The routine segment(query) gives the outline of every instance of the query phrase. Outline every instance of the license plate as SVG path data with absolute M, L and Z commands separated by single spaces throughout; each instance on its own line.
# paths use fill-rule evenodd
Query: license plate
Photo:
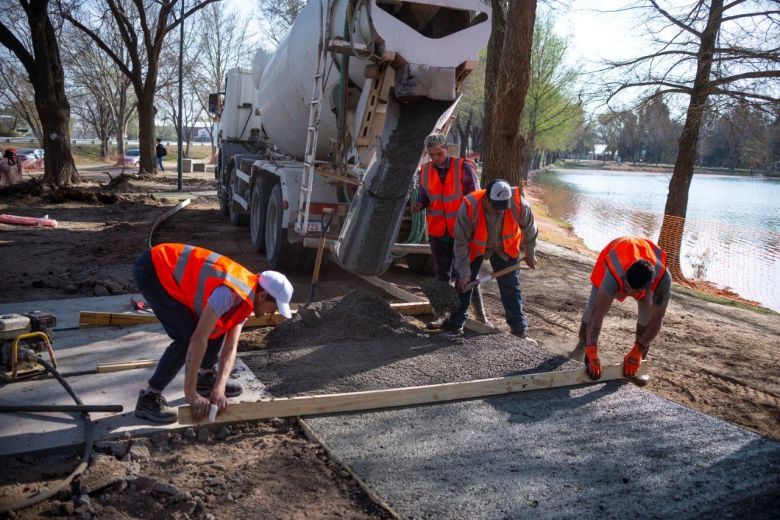
M 320 221 L 309 221 L 307 225 L 307 233 L 312 232 L 321 232 L 322 228 L 322 222 Z

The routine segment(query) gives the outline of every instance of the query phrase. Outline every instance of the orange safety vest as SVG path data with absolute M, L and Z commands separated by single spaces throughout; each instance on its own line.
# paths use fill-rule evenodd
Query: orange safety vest
M 438 172 L 434 171 L 433 161 L 429 161 L 420 169 L 420 184 L 425 190 L 429 200 L 426 216 L 428 235 L 432 237 L 442 237 L 447 236 L 454 237 L 455 222 L 463 197 L 463 165 L 466 160 L 462 158 L 450 158 L 448 170 L 443 184 Z
M 625 271 L 635 262 L 642 259 L 646 260 L 655 267 L 655 277 L 650 286 L 651 291 L 655 291 L 666 271 L 666 253 L 650 240 L 646 239 L 627 237 L 620 237 L 609 243 L 600 253 L 591 275 L 591 281 L 595 287 L 600 288 L 608 268 L 617 281 L 620 295 L 624 290 L 624 281 Z M 646 290 L 632 296 L 639 301 L 645 296 Z M 619 301 L 623 301 L 627 296 L 619 297 Z
M 212 292 L 221 285 L 225 285 L 239 295 L 242 301 L 238 306 L 219 318 L 210 339 L 218 338 L 232 327 L 244 321 L 254 311 L 254 299 L 259 277 L 231 259 L 203 248 L 183 244 L 165 243 L 151 248 L 151 256 L 159 280 L 169 295 L 187 307 L 199 318 Z
M 468 215 L 472 223 L 473 236 L 469 244 L 471 262 L 485 254 L 487 245 L 488 235 L 484 206 L 482 201 L 487 191 L 483 189 L 464 196 L 464 202 L 467 207 Z M 510 202 L 510 209 L 504 212 L 504 219 L 501 236 L 505 253 L 512 258 L 519 257 L 522 235 L 520 224 L 520 219 L 522 207 L 522 201 L 520 189 L 516 187 L 512 188 L 513 196 Z

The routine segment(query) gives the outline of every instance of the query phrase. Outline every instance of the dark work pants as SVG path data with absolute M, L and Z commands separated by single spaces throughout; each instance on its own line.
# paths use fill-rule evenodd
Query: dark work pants
M 499 288 L 501 300 L 505 311 L 506 321 L 512 332 L 524 332 L 528 326 L 524 313 L 521 292 L 519 271 L 515 271 L 496 278 Z M 473 289 L 463 293 L 459 293 L 460 307 L 450 318 L 453 324 L 462 327 L 466 320 L 468 308 L 471 301 Z M 495 272 L 518 263 L 519 258 L 510 258 L 506 261 L 497 254 L 493 254 L 489 260 L 493 270 Z M 471 280 L 476 280 L 485 257 L 478 257 L 470 264 Z
M 434 237 L 429 237 L 429 241 L 431 248 L 434 270 L 435 279 L 439 281 L 444 281 L 449 282 L 452 275 L 454 256 L 454 241 L 450 240 L 444 240 Z
M 176 300 L 164 289 L 157 276 L 151 257 L 151 253 L 148 249 L 142 253 L 136 261 L 133 270 L 133 276 L 138 288 L 154 312 L 172 341 L 163 354 L 154 373 L 148 383 L 153 390 L 162 391 L 172 381 L 185 363 L 190 340 L 196 328 L 198 318 L 184 305 Z M 209 340 L 207 349 L 200 367 L 209 370 L 216 365 L 225 335 Z

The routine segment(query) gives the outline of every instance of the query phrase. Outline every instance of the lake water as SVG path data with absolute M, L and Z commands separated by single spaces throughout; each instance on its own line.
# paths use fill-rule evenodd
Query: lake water
M 728 288 L 749 299 L 755 300 L 776 311 L 780 311 L 780 179 L 751 178 L 721 175 L 695 175 L 691 184 L 681 257 L 685 275 L 710 281 L 721 287 Z M 555 170 L 535 175 L 531 181 L 543 189 L 543 198 L 552 215 L 572 224 L 574 233 L 592 250 L 599 251 L 613 238 L 624 235 L 641 235 L 657 242 L 662 220 L 671 174 L 644 172 L 620 172 L 597 170 Z

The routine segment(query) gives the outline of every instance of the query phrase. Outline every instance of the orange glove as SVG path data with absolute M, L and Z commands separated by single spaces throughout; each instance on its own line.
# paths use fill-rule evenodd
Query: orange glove
M 601 364 L 598 355 L 598 347 L 595 345 L 589 345 L 585 347 L 585 366 L 588 376 L 593 379 L 596 380 L 600 379 L 601 375 Z
M 626 377 L 634 377 L 641 365 L 641 361 L 644 355 L 647 351 L 647 347 L 645 347 L 640 344 L 635 342 L 630 352 L 624 357 L 623 368 L 623 375 Z

